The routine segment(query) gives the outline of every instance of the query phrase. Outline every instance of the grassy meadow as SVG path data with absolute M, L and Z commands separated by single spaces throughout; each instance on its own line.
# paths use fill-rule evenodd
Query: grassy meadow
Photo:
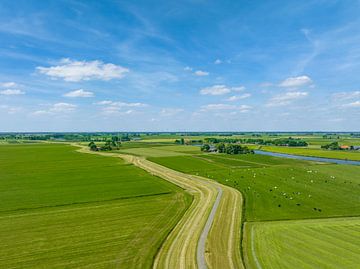
M 241 191 L 245 199 L 245 222 L 242 246 L 247 268 L 357 268 L 360 257 L 360 224 L 359 220 L 360 212 L 360 166 L 328 164 L 258 155 L 191 154 L 184 156 L 150 157 L 150 160 L 170 168 L 183 172 L 201 176 L 216 180 L 223 184 L 231 186 Z
M 360 257 L 360 217 L 354 218 L 345 218 L 286 221 L 266 222 L 246 223 L 245 228 L 246 239 L 244 239 L 245 251 L 249 268 L 271 268 L 275 269 L 286 268 L 358 268 Z
M 155 254 L 166 236 L 175 225 L 191 202 L 191 197 L 175 186 L 117 158 L 80 153 L 73 146 L 48 144 L 35 144 L 31 145 L 0 145 L 0 152 L 0 268 L 85 268 L 150 268 Z

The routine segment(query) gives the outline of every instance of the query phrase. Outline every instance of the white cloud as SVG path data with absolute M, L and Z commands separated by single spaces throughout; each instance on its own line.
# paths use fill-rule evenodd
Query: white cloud
M 219 59 L 216 59 L 214 62 L 214 64 L 221 64 L 223 62 Z
M 38 110 L 32 113 L 32 115 L 38 116 L 47 115 L 54 115 L 60 113 L 66 113 L 74 111 L 77 107 L 78 106 L 73 104 L 61 102 L 60 103 L 56 103 L 50 106 L 48 109 L 44 110 Z
M 209 74 L 209 72 L 198 70 L 193 73 L 197 76 L 208 76 Z
M 77 106 L 73 104 L 65 103 L 55 103 L 49 110 L 49 112 L 56 112 L 54 113 L 63 112 L 69 112 L 75 110 Z
M 267 106 L 282 106 L 290 104 L 294 101 L 304 98 L 307 96 L 308 96 L 308 92 L 285 92 L 287 93 L 277 95 L 271 98 L 267 104 Z
M 184 111 L 184 109 L 178 108 L 165 108 L 161 110 L 160 113 L 161 116 L 165 116 L 167 117 L 174 116 Z
M 232 92 L 239 92 L 245 90 L 245 87 L 242 86 L 238 87 L 228 87 L 225 85 L 212 85 L 214 86 L 207 87 L 200 90 L 200 94 L 203 95 L 223 95 Z
M 239 95 L 235 95 L 230 97 L 225 100 L 227 101 L 235 101 L 248 98 L 252 95 L 248 93 L 244 93 L 246 94 Z
M 349 92 L 342 92 L 336 93 L 332 95 L 332 98 L 336 100 L 348 100 L 358 98 L 360 98 L 360 91 L 353 91 Z
M 200 90 L 200 94 L 203 95 L 223 95 L 231 92 L 231 89 L 227 87 L 224 85 L 215 85 L 213 86 L 204 88 Z
M 232 86 L 231 91 L 236 92 L 240 92 L 245 90 L 246 88 L 244 86 L 240 86 L 238 87 L 233 87 Z
M 144 107 L 148 106 L 147 104 L 136 102 L 138 103 L 131 103 L 121 102 L 106 100 L 95 103 L 98 105 L 109 105 L 119 107 Z
M 25 94 L 25 92 L 17 89 L 8 89 L 0 91 L 0 95 L 21 95 Z
M 306 76 L 299 76 L 297 77 L 290 77 L 286 79 L 279 84 L 280 87 L 291 88 L 296 88 L 300 87 L 305 86 L 312 83 L 312 81 L 310 77 Z
M 187 66 L 183 69 L 186 71 L 192 71 L 194 69 L 192 68 L 188 66 Z
M 246 112 L 250 110 L 253 107 L 246 105 L 241 105 L 239 106 L 227 104 L 209 104 L 201 107 L 201 111 L 206 112 L 206 111 L 210 111 L 229 110 L 233 110 L 242 112 Z
M 94 97 L 94 96 L 93 92 L 82 90 L 84 89 L 78 89 L 80 90 L 75 90 L 67 93 L 62 96 L 66 97 L 70 97 L 72 98 L 81 97 L 85 98 L 90 97 Z
M 59 66 L 45 67 L 37 67 L 37 70 L 41 73 L 49 76 L 54 79 L 63 79 L 66 81 L 70 81 L 75 82 L 83 80 L 92 80 L 96 79 L 101 80 L 109 80 L 117 78 L 122 78 L 129 70 L 121 66 L 110 63 L 104 63 L 98 60 L 92 61 L 77 61 L 69 59 L 62 59 Z
M 345 107 L 356 108 L 360 108 L 360 100 L 354 102 L 352 102 L 348 104 L 342 105 Z
M 117 102 L 108 100 L 104 100 L 96 103 L 94 104 L 100 105 L 103 107 L 101 109 L 104 114 L 116 114 L 114 113 L 121 114 L 130 114 L 135 112 L 133 109 L 124 111 L 124 109 L 133 108 L 141 108 L 146 107 L 149 105 L 142 103 L 138 103 L 140 102 L 135 103 Z
M 14 82 L 4 82 L 6 83 L 1 83 L 0 86 L 6 88 L 11 88 L 19 86 Z

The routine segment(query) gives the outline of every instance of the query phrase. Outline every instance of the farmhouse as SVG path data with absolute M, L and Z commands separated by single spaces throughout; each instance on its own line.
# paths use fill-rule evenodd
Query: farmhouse
M 341 144 L 340 149 L 345 150 L 349 150 L 350 148 L 350 147 L 346 145 L 342 145 Z

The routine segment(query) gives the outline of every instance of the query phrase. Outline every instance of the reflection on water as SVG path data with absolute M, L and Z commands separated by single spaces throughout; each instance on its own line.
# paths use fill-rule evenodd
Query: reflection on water
M 297 155 L 280 153 L 265 151 L 259 150 L 255 150 L 253 151 L 257 154 L 266 155 L 270 156 L 287 158 L 304 160 L 320 162 L 334 163 L 339 164 L 358 165 L 360 165 L 360 161 L 345 160 L 337 159 L 326 158 L 318 157 L 314 157 Z

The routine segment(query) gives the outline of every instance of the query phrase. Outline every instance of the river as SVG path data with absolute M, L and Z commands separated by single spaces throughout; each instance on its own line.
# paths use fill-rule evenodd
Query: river
M 289 154 L 272 152 L 268 151 L 256 150 L 253 151 L 257 154 L 270 156 L 286 158 L 296 159 L 312 161 L 319 162 L 333 163 L 340 164 L 356 165 L 360 165 L 360 161 L 344 160 L 340 159 L 336 159 L 319 157 L 314 157 L 298 155 Z

